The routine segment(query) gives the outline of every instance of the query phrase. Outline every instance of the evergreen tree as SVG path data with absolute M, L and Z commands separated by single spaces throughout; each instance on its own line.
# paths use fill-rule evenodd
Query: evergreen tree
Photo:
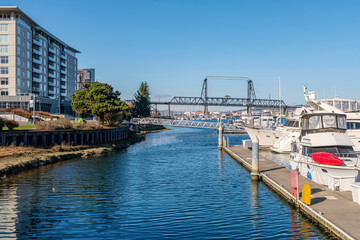
M 84 89 L 76 91 L 76 93 L 71 95 L 72 101 L 71 105 L 74 111 L 78 113 L 89 113 L 96 114 L 99 118 L 99 120 L 103 123 L 105 119 L 105 114 L 121 114 L 121 116 L 128 116 L 130 108 L 126 103 L 120 100 L 120 91 L 115 91 L 111 85 L 105 83 L 101 83 L 96 81 L 89 85 L 85 85 Z
M 149 86 L 147 82 L 142 82 L 139 88 L 135 94 L 134 95 L 134 102 L 132 112 L 132 116 L 135 117 L 149 117 L 150 115 L 150 95 Z

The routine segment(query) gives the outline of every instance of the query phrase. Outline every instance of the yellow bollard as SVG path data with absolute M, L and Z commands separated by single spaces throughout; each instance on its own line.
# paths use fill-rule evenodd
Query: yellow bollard
M 303 202 L 308 205 L 311 205 L 311 188 L 309 184 L 305 184 L 303 185 L 302 194 L 302 202 Z

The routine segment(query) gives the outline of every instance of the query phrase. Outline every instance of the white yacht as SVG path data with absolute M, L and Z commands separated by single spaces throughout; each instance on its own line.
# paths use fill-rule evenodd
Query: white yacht
M 281 127 L 276 127 L 278 128 L 274 129 L 282 133 L 281 137 L 278 138 L 270 148 L 271 151 L 278 153 L 288 153 L 293 151 L 292 146 L 293 144 L 297 142 L 300 136 L 301 127 L 300 126 L 300 118 L 289 118 L 285 124 Z
M 358 158 L 353 148 L 353 144 L 346 132 L 346 115 L 333 113 L 321 112 L 303 115 L 300 122 L 302 126 L 300 140 L 294 147 L 295 152 L 290 154 L 290 165 L 291 169 L 298 169 L 300 174 L 320 184 L 327 186 L 333 190 L 351 191 L 351 184 L 357 180 L 359 172 L 358 162 Z
M 336 113 L 345 114 L 347 118 L 347 133 L 354 145 L 355 152 L 360 153 L 360 103 L 358 100 L 344 99 L 339 98 L 325 99 L 316 99 L 316 93 L 311 91 L 307 92 L 306 86 L 304 86 L 304 94 L 306 102 L 315 110 L 325 111 L 331 113 Z

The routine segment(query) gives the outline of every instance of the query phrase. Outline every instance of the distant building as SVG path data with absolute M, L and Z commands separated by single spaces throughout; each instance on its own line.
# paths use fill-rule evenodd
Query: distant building
M 95 81 L 95 70 L 94 68 L 91 68 L 87 69 L 79 69 L 77 72 L 77 89 L 82 89 L 84 83 L 85 84 L 89 85 L 92 84 L 90 83 Z
M 70 111 L 71 94 L 75 93 L 76 88 L 77 66 L 78 62 L 75 54 L 81 52 L 71 47 L 36 23 L 16 6 L 0 6 L 0 108 L 18 107 L 30 109 L 30 101 L 36 96 L 35 102 L 36 110 L 46 111 L 56 113 Z

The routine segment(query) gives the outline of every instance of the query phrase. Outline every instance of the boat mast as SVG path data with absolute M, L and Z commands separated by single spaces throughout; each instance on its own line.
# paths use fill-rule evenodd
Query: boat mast
M 279 77 L 279 81 L 278 79 L 279 83 L 279 92 L 280 106 L 280 114 L 279 112 L 280 116 L 280 120 L 279 124 L 281 124 L 282 120 L 282 104 L 281 99 L 282 101 L 281 90 L 281 84 L 280 75 Z

